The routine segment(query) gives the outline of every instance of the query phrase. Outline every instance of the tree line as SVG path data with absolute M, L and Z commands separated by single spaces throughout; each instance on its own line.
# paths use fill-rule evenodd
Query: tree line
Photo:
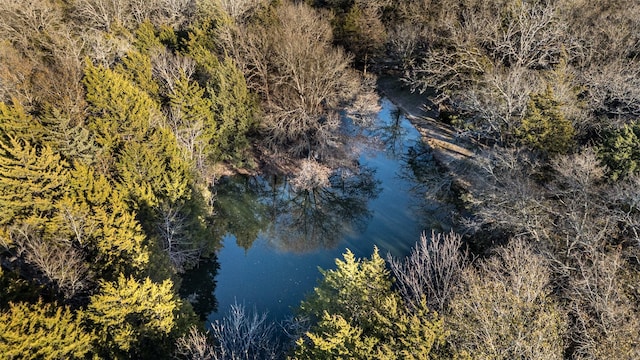
M 341 358 L 504 358 L 633 359 L 638 357 L 638 191 L 640 144 L 639 6 L 635 1 L 521 0 L 482 1 L 310 0 L 153 0 L 0 0 L 0 320 L 0 353 L 9 358 L 186 358 L 190 359 Z M 421 238 L 407 259 L 384 259 L 375 251 L 370 259 L 356 259 L 348 252 L 329 269 L 286 327 L 268 323 L 265 317 L 237 306 L 206 334 L 190 302 L 178 296 L 182 273 L 219 247 L 210 225 L 216 221 L 214 184 L 221 167 L 253 171 L 260 169 L 294 174 L 294 183 L 304 189 L 328 185 L 331 169 L 350 166 L 348 140 L 341 128 L 343 118 L 365 126 L 377 109 L 374 73 L 392 74 L 432 99 L 442 120 L 456 127 L 461 138 L 472 138 L 483 144 L 479 160 L 456 170 L 471 178 L 472 187 L 451 191 L 462 211 L 452 215 L 465 239 L 453 234 Z M 285 328 L 288 341 L 275 341 L 273 335 Z
M 211 1 L 143 1 L 127 0 L 29 1 L 2 0 L 0 8 L 0 199 L 0 283 L 1 353 L 8 358 L 172 358 L 177 340 L 201 321 L 189 301 L 178 296 L 182 273 L 216 251 L 220 242 L 213 230 L 215 198 L 212 189 L 221 167 L 254 171 L 270 160 L 280 159 L 328 164 L 340 160 L 330 149 L 340 149 L 339 111 L 353 105 L 352 118 L 369 115 L 356 101 L 373 94 L 373 86 L 350 67 L 350 55 L 332 46 L 329 22 L 306 5 L 289 3 L 240 3 Z

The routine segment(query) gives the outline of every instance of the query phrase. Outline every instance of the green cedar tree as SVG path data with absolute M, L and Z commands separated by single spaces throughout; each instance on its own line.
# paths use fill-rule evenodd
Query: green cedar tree
M 54 304 L 45 304 L 39 302 L 35 304 L 20 303 L 10 304 L 8 312 L 0 312 L 0 353 L 3 359 L 82 359 L 91 353 L 94 335 L 86 330 L 81 323 L 82 316 L 73 313 L 68 307 L 58 306 Z
M 608 175 L 613 181 L 626 178 L 640 171 L 640 123 L 635 122 L 630 125 L 624 125 L 621 129 L 611 132 L 605 140 L 603 144 L 599 149 L 599 156 L 603 164 L 607 166 L 608 170 Z
M 10 135 L 0 138 L 0 209 L 0 227 L 8 226 L 16 223 L 20 220 L 28 219 L 34 225 L 41 225 L 47 218 L 51 216 L 55 201 L 62 195 L 63 187 L 67 179 L 67 163 L 61 159 L 59 155 L 53 152 L 50 147 L 33 145 L 27 141 Z
M 57 209 L 56 218 L 49 224 L 52 228 L 48 231 L 53 234 L 63 234 L 86 252 L 89 259 L 89 265 L 104 279 L 111 280 L 115 279 L 118 273 L 133 274 L 138 274 L 147 268 L 149 260 L 149 253 L 145 244 L 145 235 L 133 212 L 129 208 L 122 193 L 112 186 L 106 177 L 99 174 L 91 167 L 76 163 L 75 168 L 70 171 L 66 195 L 55 205 Z
M 87 318 L 97 331 L 99 345 L 103 348 L 109 357 L 125 357 L 135 355 L 137 345 L 144 340 L 160 341 L 170 333 L 176 323 L 174 314 L 180 303 L 172 291 L 173 284 L 169 279 L 159 284 L 153 282 L 148 278 L 140 281 L 120 275 L 116 282 L 103 282 L 99 293 L 92 296 L 86 312 Z
M 531 94 L 527 107 L 527 111 L 521 125 L 516 132 L 523 142 L 536 149 L 548 154 L 568 153 L 573 146 L 573 139 L 575 131 L 571 122 L 565 116 L 562 110 L 560 102 L 556 100 L 552 89 L 549 85 L 544 93 Z
M 439 353 L 436 348 L 444 346 L 447 334 L 444 329 L 442 320 L 437 315 L 429 312 L 424 301 L 416 310 L 410 312 L 399 296 L 392 288 L 392 282 L 383 260 L 375 249 L 371 259 L 357 260 L 349 250 L 344 254 L 344 261 L 336 260 L 337 269 L 333 270 L 322 270 L 324 277 L 309 298 L 302 303 L 301 308 L 302 313 L 318 318 L 317 324 L 302 338 L 296 342 L 295 359 L 424 359 L 437 358 Z

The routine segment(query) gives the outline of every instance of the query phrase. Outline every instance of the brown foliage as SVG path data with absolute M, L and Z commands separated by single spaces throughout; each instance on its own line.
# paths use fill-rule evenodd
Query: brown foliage
M 42 240 L 38 234 L 27 226 L 19 228 L 15 228 L 11 230 L 11 240 L 16 249 L 17 254 L 43 274 L 46 279 L 54 284 L 57 288 L 67 299 L 71 299 L 78 292 L 86 288 L 90 280 L 87 267 L 82 252 L 74 248 L 69 241 L 61 241 L 55 242 Z
M 356 100 L 362 92 L 362 79 L 349 67 L 351 59 L 342 51 L 331 46 L 332 34 L 328 20 L 305 5 L 286 2 L 275 8 L 269 8 L 261 16 L 266 17 L 238 27 L 232 41 L 227 45 L 243 70 L 249 86 L 262 97 L 264 114 L 262 127 L 266 141 L 271 148 L 285 148 L 288 153 L 296 157 L 309 156 L 322 160 L 330 156 L 340 141 L 338 131 L 341 122 L 339 112 L 341 108 Z
M 1 45 L 0 56 L 0 99 L 6 101 L 10 98 L 15 98 L 27 105 L 44 108 L 55 106 L 62 110 L 76 121 L 82 117 L 85 105 L 83 98 L 84 92 L 81 84 L 83 43 L 75 35 L 66 21 L 61 7 L 53 2 L 46 0 L 29 1 L 1 0 L 0 5 L 0 36 L 7 41 Z
M 390 268 L 396 279 L 396 284 L 403 299 L 414 307 L 418 307 L 425 298 L 429 308 L 440 312 L 444 310 L 453 296 L 454 290 L 459 284 L 462 273 L 469 261 L 467 253 L 462 251 L 462 243 L 461 236 L 454 233 L 442 234 L 432 232 L 430 239 L 423 232 L 419 242 L 415 244 L 410 255 L 402 261 L 389 257 Z
M 451 340 L 459 350 L 468 351 L 474 359 L 562 359 L 564 349 L 565 317 L 558 305 L 551 296 L 550 277 L 551 272 L 543 257 L 535 253 L 531 247 L 521 240 L 512 240 L 507 247 L 499 249 L 494 256 L 480 262 L 476 266 L 467 268 L 462 277 L 462 284 L 450 304 L 450 314 L 445 319 L 453 329 Z

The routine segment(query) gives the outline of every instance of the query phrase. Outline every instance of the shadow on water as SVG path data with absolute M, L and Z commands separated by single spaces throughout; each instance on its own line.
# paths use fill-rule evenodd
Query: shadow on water
M 452 216 L 458 212 L 450 197 L 454 195 L 451 188 L 453 183 L 450 175 L 440 169 L 432 154 L 432 149 L 423 142 L 417 142 L 407 148 L 400 160 L 403 164 L 398 176 L 414 185 L 408 190 L 412 195 L 412 208 L 425 222 L 431 230 L 438 232 L 447 232 L 451 230 Z
M 191 304 L 196 314 L 204 321 L 210 313 L 218 312 L 218 307 L 217 300 L 215 296 L 215 290 L 217 282 L 216 278 L 219 268 L 219 264 L 216 257 L 214 256 L 209 258 L 201 260 L 198 267 L 188 270 L 183 274 L 182 281 L 179 291 L 181 297 L 187 299 Z

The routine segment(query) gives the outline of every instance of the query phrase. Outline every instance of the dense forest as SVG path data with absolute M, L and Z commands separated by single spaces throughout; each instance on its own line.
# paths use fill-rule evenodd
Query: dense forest
M 0 0 L 0 359 L 164 359 L 639 359 L 640 353 L 640 3 L 634 0 L 65 0 Z M 333 269 L 322 270 L 322 279 L 288 322 L 269 324 L 265 316 L 235 305 L 222 320 L 207 325 L 180 291 L 184 272 L 216 254 L 221 242 L 216 230 L 216 181 L 222 174 L 268 172 L 288 175 L 299 191 L 328 186 L 333 173 L 356 166 L 343 122 L 366 127 L 379 110 L 376 79 L 378 75 L 397 77 L 437 110 L 438 120 L 456 128 L 460 141 L 475 144 L 476 157 L 450 170 L 456 176 L 436 194 L 456 203 L 459 211 L 450 214 L 457 233 L 422 235 L 407 258 L 387 258 L 374 249 L 369 259 L 358 259 L 348 250 Z

